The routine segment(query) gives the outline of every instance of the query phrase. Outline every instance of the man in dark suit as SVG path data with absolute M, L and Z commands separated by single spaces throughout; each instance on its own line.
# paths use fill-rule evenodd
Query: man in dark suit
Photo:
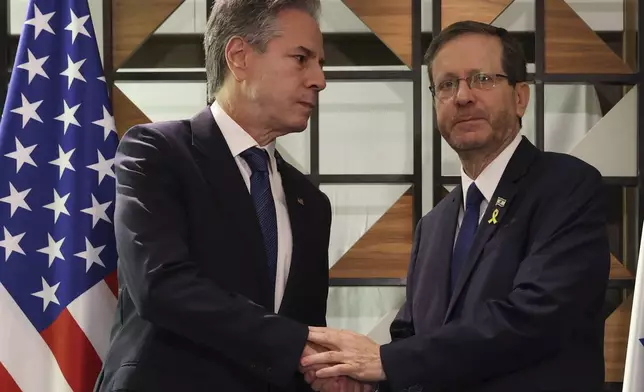
M 328 285 L 328 252 L 331 218 L 330 200 L 276 152 L 275 139 L 283 134 L 304 131 L 316 101 L 316 93 L 324 88 L 322 37 L 318 26 L 319 0 L 216 0 L 205 34 L 205 45 L 209 106 L 189 120 L 145 124 L 130 129 L 121 141 L 115 161 L 117 184 L 115 223 L 118 248 L 120 289 L 117 316 L 104 366 L 96 384 L 96 391 L 176 392 L 181 391 L 289 392 L 312 391 L 299 366 L 301 355 L 321 349 L 307 342 L 308 326 L 325 326 Z M 318 389 L 338 387 L 337 380 L 315 380 Z
M 417 224 L 408 275 L 406 301 L 390 328 L 393 342 L 380 346 L 361 335 L 312 326 L 309 340 L 336 349 L 302 359 L 308 370 L 325 363 L 339 364 L 317 371 L 317 377 L 344 375 L 367 381 L 378 381 L 380 391 L 538 392 L 595 392 L 603 389 L 604 374 L 602 309 L 610 265 L 602 180 L 599 171 L 572 156 L 540 151 L 518 133 L 530 94 L 526 82 L 526 64 L 519 45 L 502 29 L 474 22 L 459 22 L 445 29 L 434 39 L 426 55 L 439 131 L 462 161 L 462 182 Z

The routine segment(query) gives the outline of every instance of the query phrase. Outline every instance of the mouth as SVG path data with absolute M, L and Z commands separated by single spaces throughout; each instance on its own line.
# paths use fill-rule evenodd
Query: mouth
M 310 102 L 300 101 L 299 104 L 305 107 L 310 110 L 313 110 L 315 106 L 314 104 Z
M 465 119 L 460 119 L 456 121 L 455 121 L 454 125 L 462 123 L 466 123 L 480 121 L 484 121 L 484 119 L 482 118 L 463 118 Z

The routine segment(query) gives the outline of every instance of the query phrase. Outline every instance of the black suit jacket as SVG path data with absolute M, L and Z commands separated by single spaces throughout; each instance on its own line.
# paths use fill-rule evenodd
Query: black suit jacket
M 110 349 L 96 385 L 95 391 L 172 391 L 277 391 L 282 392 L 311 391 L 298 371 L 298 363 L 308 335 L 308 325 L 325 326 L 326 305 L 328 289 L 328 250 L 331 216 L 329 199 L 299 172 L 277 155 L 278 165 L 286 196 L 293 237 L 292 259 L 288 281 L 279 314 L 274 314 L 261 232 L 252 199 L 227 144 L 207 107 L 190 120 L 147 124 L 131 128 L 120 142 L 115 161 L 117 184 L 115 226 L 119 258 L 120 288 L 117 319 L 113 329 Z
M 381 347 L 383 366 L 389 382 L 382 385 L 384 390 L 416 392 L 423 391 L 509 392 L 565 391 L 593 392 L 602 390 L 604 379 L 603 336 L 604 320 L 602 312 L 610 266 L 610 256 L 602 178 L 595 168 L 571 156 L 549 152 L 541 152 L 523 138 L 508 165 L 481 221 L 468 261 L 463 266 L 453 293 L 448 292 L 450 265 L 458 214 L 462 203 L 462 189 L 459 185 L 417 224 L 407 283 L 407 300 L 391 327 L 392 342 Z M 489 221 L 497 208 L 496 223 Z

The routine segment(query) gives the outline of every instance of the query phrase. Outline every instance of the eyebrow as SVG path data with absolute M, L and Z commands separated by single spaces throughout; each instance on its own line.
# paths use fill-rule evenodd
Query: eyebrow
M 452 72 L 448 72 L 440 77 L 439 79 L 456 78 L 458 77 L 458 75 Z M 469 76 L 483 72 L 481 69 L 470 69 L 467 73 L 467 75 L 471 75 Z
M 297 50 L 304 52 L 307 57 L 315 57 L 315 55 L 316 55 L 314 51 L 301 45 L 297 47 Z M 319 63 L 322 67 L 324 65 L 325 61 L 324 57 L 320 58 Z

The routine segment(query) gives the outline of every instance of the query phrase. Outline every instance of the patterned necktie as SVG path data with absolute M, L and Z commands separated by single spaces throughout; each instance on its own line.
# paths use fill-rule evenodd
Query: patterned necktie
M 465 212 L 454 248 L 451 266 L 451 290 L 454 290 L 459 273 L 462 266 L 466 261 L 478 227 L 480 214 L 480 205 L 484 198 L 482 194 L 474 182 L 468 189 L 466 200 L 466 205 Z
M 276 211 L 271 189 L 269 175 L 269 158 L 266 151 L 256 147 L 253 147 L 239 154 L 246 161 L 252 170 L 252 174 L 250 180 L 250 191 L 256 208 L 256 212 L 263 236 L 265 249 L 268 262 L 268 268 L 274 294 L 275 286 L 277 259 L 277 224 Z

